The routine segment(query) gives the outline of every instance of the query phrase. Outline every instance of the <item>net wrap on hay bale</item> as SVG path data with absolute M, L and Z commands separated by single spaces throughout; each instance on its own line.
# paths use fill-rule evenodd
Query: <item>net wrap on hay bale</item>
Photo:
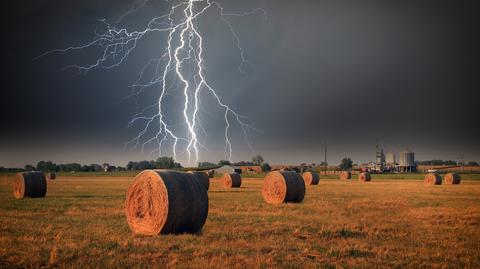
M 359 181 L 363 182 L 367 182 L 371 181 L 371 174 L 367 172 L 363 172 L 359 174 L 358 177 Z
M 56 174 L 54 173 L 48 173 L 47 176 L 47 178 L 51 180 L 55 180 L 56 178 Z
M 302 176 L 304 180 L 306 186 L 307 185 L 318 185 L 320 180 L 320 177 L 318 173 L 314 172 L 304 172 Z
M 206 188 L 208 190 L 210 185 L 210 181 L 209 176 L 207 172 L 199 171 L 191 171 L 189 172 L 195 174 Z
M 20 199 L 26 197 L 36 198 L 39 197 L 45 197 L 47 190 L 47 184 L 45 175 L 41 172 L 25 172 L 23 173 L 17 173 L 14 178 L 13 187 L 13 194 L 15 198 Z
M 427 173 L 425 177 L 425 184 L 432 185 L 441 185 L 442 183 L 442 179 L 440 175 L 435 173 Z
M 444 180 L 445 184 L 460 184 L 461 180 L 461 178 L 459 174 L 455 173 L 449 173 L 445 175 Z
M 339 176 L 341 180 L 344 180 L 351 179 L 351 172 L 349 171 L 342 171 Z
M 305 183 L 302 177 L 298 173 L 291 171 L 274 171 L 269 173 L 268 173 L 264 179 L 264 182 L 262 194 L 266 202 L 270 204 L 278 204 L 291 202 L 296 203 L 304 201 L 305 191 Z
M 242 181 L 241 179 L 241 175 L 237 173 L 225 173 L 222 178 L 223 186 L 226 188 L 240 188 L 241 186 Z
M 127 190 L 125 208 L 127 221 L 132 231 L 136 234 L 149 235 L 153 235 L 173 233 L 196 233 L 200 231 L 205 223 L 208 215 L 208 195 L 205 187 L 195 174 L 190 173 L 162 170 L 145 170 L 137 175 Z

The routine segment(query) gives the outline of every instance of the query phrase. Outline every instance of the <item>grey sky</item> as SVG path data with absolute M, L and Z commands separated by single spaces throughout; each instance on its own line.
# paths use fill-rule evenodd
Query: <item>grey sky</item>
M 263 6 L 268 15 L 267 20 L 259 14 L 231 19 L 239 35 L 249 64 L 247 77 L 237 71 L 240 60 L 235 41 L 216 13 L 212 11 L 198 22 L 205 38 L 206 74 L 228 104 L 252 120 L 260 131 L 251 140 L 255 152 L 248 150 L 237 126 L 233 130 L 233 160 L 245 160 L 259 152 L 271 163 L 319 162 L 323 160 L 323 140 L 329 140 L 329 162 L 336 164 L 341 157 L 348 156 L 359 163 L 374 159 L 375 138 L 379 139 L 385 150 L 397 152 L 407 147 L 415 151 L 417 159 L 459 159 L 463 153 L 466 160 L 480 160 L 480 133 L 478 111 L 478 82 L 476 69 L 476 18 L 472 1 L 221 1 L 227 10 L 244 11 Z M 124 165 L 128 160 L 151 159 L 157 157 L 136 151 L 124 150 L 124 144 L 138 132 L 140 126 L 126 127 L 135 110 L 135 99 L 123 100 L 142 65 L 165 44 L 164 36 L 155 36 L 143 41 L 128 63 L 112 70 L 95 70 L 79 77 L 75 72 L 60 70 L 64 65 L 91 62 L 97 54 L 93 51 L 49 56 L 33 62 L 34 57 L 48 50 L 82 43 L 91 39 L 98 19 L 114 20 L 129 7 L 129 1 L 39 1 L 28 3 L 11 4 L 6 22 L 9 38 L 2 38 L 2 75 L 4 83 L 1 101 L 0 166 L 21 166 L 41 160 L 88 163 L 107 162 Z M 210 136 L 205 141 L 209 150 L 202 150 L 202 161 L 217 161 L 223 158 L 221 112 L 206 98 L 202 114 Z M 126 22 L 133 28 L 142 25 L 148 17 L 162 11 L 162 4 L 155 3 Z M 152 88 L 143 97 L 139 104 L 146 105 L 159 93 Z

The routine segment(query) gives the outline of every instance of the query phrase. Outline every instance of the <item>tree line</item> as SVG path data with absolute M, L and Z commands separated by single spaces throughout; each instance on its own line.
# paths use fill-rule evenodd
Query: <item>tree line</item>
M 198 167 L 204 169 L 211 169 L 226 165 L 241 166 L 261 166 L 262 171 L 266 172 L 271 171 L 271 167 L 268 162 L 265 161 L 262 155 L 255 155 L 257 156 L 252 157 L 251 161 L 245 161 L 233 162 L 233 163 L 227 160 L 220 160 L 217 164 L 210 162 L 199 162 Z
M 131 161 L 127 164 L 126 169 L 136 171 L 136 170 L 157 169 L 178 169 L 183 168 L 181 164 L 174 161 L 175 160 L 171 157 L 160 157 L 155 160 L 148 161 L 146 160 L 137 162 L 133 161 Z
M 57 164 L 51 161 L 40 161 L 35 165 L 28 164 L 23 167 L 25 168 L 8 168 L 0 167 L 0 172 L 11 172 L 32 171 L 55 172 L 89 172 L 112 171 L 139 171 L 149 169 L 180 169 L 184 167 L 181 164 L 177 162 L 171 157 L 160 157 L 155 160 L 129 161 L 126 166 L 113 166 L 107 163 L 101 164 L 97 164 L 83 165 L 79 163 L 75 163 Z M 221 160 L 217 163 L 207 162 L 202 162 L 198 163 L 198 168 L 203 169 L 213 169 L 224 165 L 245 166 L 261 166 L 263 171 L 270 171 L 271 167 L 264 159 L 261 155 L 257 155 L 252 158 L 252 161 L 243 161 L 231 163 L 229 160 Z
M 446 165 L 453 166 L 460 165 L 475 166 L 479 166 L 479 163 L 475 161 L 471 161 L 467 162 L 464 164 L 462 162 L 458 162 L 451 160 L 426 160 L 424 161 L 417 161 L 416 164 L 419 165 Z

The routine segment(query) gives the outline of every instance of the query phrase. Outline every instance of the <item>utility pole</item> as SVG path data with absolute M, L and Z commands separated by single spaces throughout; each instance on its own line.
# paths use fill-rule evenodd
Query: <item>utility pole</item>
M 324 143 L 324 159 L 325 171 L 326 171 L 328 167 L 327 160 L 327 140 L 325 140 Z

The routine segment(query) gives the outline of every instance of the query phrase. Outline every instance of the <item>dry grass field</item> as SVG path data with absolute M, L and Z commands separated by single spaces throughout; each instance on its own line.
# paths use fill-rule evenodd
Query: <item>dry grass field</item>
M 323 179 L 318 186 L 308 186 L 304 202 L 300 204 L 266 205 L 261 195 L 262 179 L 244 179 L 240 189 L 224 190 L 217 178 L 212 180 L 209 196 L 210 200 L 209 215 L 202 233 L 198 235 L 171 235 L 152 237 L 134 236 L 125 221 L 124 204 L 126 190 L 132 177 L 76 177 L 60 176 L 57 180 L 48 182 L 47 198 L 14 200 L 11 191 L 11 178 L 0 178 L 0 267 L 48 267 L 101 268 L 110 267 L 277 268 L 426 268 L 480 268 L 480 180 L 463 180 L 461 185 L 425 186 L 421 180 L 402 180 L 374 179 L 369 183 Z

